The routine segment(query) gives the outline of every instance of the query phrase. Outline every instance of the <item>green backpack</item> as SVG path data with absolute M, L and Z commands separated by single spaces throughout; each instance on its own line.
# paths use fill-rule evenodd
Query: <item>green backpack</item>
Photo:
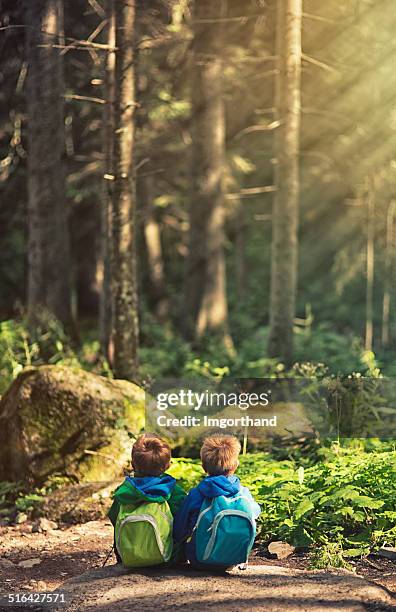
M 138 505 L 132 504 L 121 504 L 115 527 L 115 539 L 117 550 L 122 560 L 123 565 L 130 568 L 151 566 L 161 564 L 170 560 L 172 554 L 173 544 L 172 532 L 173 528 L 173 519 L 167 500 L 162 503 L 154 502 L 143 502 Z

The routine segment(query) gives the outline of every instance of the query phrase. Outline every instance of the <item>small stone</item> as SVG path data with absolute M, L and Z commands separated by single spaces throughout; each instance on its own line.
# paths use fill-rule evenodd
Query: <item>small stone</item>
M 394 547 L 381 547 L 376 554 L 381 557 L 393 560 L 396 560 L 396 548 Z
M 46 591 L 47 587 L 47 585 L 45 581 L 41 580 L 40 579 L 37 583 L 36 587 L 37 591 L 42 592 Z
M 47 532 L 58 529 L 58 525 L 55 522 L 42 517 L 42 518 L 37 519 L 33 525 L 33 527 L 32 531 L 36 533 L 39 532 Z
M 1 569 L 14 568 L 15 566 L 15 565 L 11 560 L 4 558 L 0 558 L 0 567 Z
M 26 559 L 28 560 L 21 561 L 18 563 L 18 567 L 26 568 L 30 568 L 41 563 L 41 559 L 39 558 L 33 558 L 31 559 Z
M 281 541 L 271 542 L 268 546 L 268 550 L 270 554 L 275 555 L 277 559 L 285 559 L 292 555 L 295 551 L 295 547 L 292 546 L 285 542 Z
M 15 520 L 16 524 L 21 524 L 27 521 L 28 519 L 28 518 L 27 514 L 22 512 L 23 513 L 18 513 Z

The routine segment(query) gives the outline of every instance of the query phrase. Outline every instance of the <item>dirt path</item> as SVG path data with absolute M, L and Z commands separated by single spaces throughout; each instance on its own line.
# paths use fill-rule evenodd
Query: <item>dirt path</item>
M 31 593 L 63 589 L 69 602 L 61 608 L 64 612 L 141 609 L 148 610 L 167 610 L 173 608 L 235 610 L 243 609 L 294 610 L 396 610 L 393 598 L 380 584 L 396 592 L 396 564 L 388 560 L 365 560 L 356 565 L 357 572 L 379 583 L 368 582 L 350 572 L 311 572 L 301 571 L 309 565 L 307 556 L 292 557 L 284 562 L 253 556 L 252 565 L 247 572 L 237 571 L 227 576 L 210 576 L 181 567 L 175 570 L 126 573 L 120 568 L 110 566 L 102 569 L 103 562 L 112 545 L 112 526 L 106 521 L 101 520 L 40 533 L 31 533 L 32 525 L 27 523 L 14 527 L 3 527 L 0 531 L 0 594 L 21 592 Z M 25 561 L 35 561 L 31 567 L 23 567 Z
M 91 571 L 66 583 L 61 589 L 67 604 L 59 609 L 67 612 L 116 612 L 130 610 L 211 610 L 232 612 L 242 610 L 268 610 L 272 612 L 300 612 L 307 610 L 315 612 L 332 611 L 385 611 L 396 609 L 390 595 L 386 590 L 347 571 L 330 572 L 324 571 L 309 572 L 276 566 L 252 566 L 246 571 L 235 570 L 219 576 L 190 570 L 186 567 L 159 571 L 152 570 L 127 572 L 117 565 Z

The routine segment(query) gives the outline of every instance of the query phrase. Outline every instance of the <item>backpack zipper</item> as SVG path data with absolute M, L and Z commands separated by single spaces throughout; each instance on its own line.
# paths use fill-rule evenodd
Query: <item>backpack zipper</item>
M 196 523 L 193 529 L 193 533 L 197 529 L 200 522 L 203 517 L 208 511 L 212 509 L 212 506 L 215 498 L 213 498 L 211 503 L 205 510 L 201 511 L 199 515 Z
M 244 494 L 239 494 L 239 495 L 232 497 L 227 497 L 223 495 L 215 497 L 212 498 L 212 501 L 210 505 L 203 511 L 199 514 L 197 521 L 193 529 L 193 532 L 197 529 L 200 522 L 204 515 L 210 510 L 211 510 L 213 505 L 214 501 L 220 497 L 224 498 L 225 501 L 229 503 L 233 503 L 235 500 L 240 499 L 244 499 L 248 502 L 250 503 L 250 499 L 243 495 Z M 212 526 L 208 528 L 208 531 L 212 530 L 213 526 L 212 524 Z

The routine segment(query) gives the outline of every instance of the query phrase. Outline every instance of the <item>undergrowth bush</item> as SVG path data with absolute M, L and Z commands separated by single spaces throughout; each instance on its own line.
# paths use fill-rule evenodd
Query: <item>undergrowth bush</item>
M 70 342 L 61 325 L 54 317 L 43 312 L 40 320 L 36 322 L 34 328 L 30 329 L 24 320 L 8 320 L 0 322 L 0 395 L 4 392 L 15 377 L 26 367 L 46 364 L 67 363 L 76 363 L 77 359 L 71 347 Z
M 75 347 L 64 330 L 62 324 L 48 312 L 44 310 L 35 316 L 35 325 L 30 327 L 25 319 L 13 319 L 0 322 L 0 397 L 11 383 L 25 367 L 53 364 L 64 365 L 79 367 L 107 376 L 112 376 L 109 366 L 99 355 L 99 342 L 92 339 L 88 333 L 80 347 Z

